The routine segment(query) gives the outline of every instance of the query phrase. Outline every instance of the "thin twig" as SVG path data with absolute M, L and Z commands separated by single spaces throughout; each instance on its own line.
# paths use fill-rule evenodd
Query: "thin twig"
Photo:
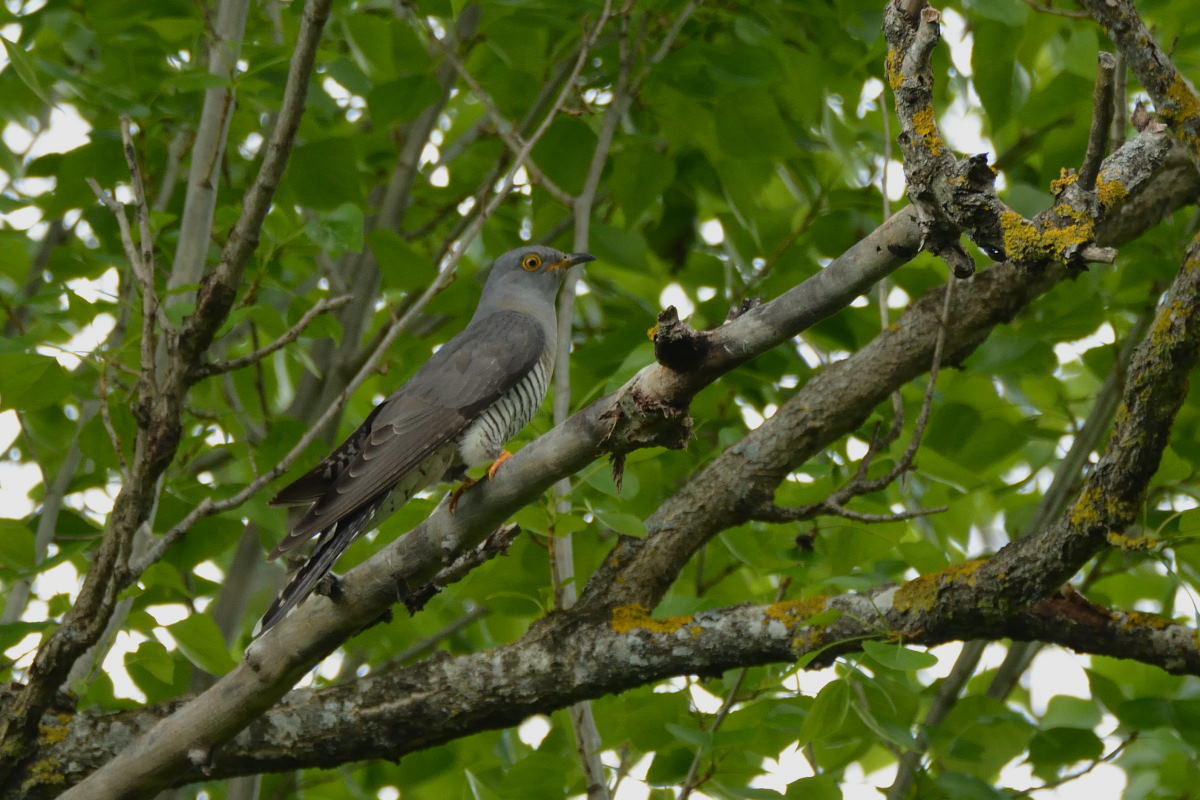
M 1119 50 L 1116 53 L 1116 66 L 1114 72 L 1113 105 L 1114 106 L 1110 136 L 1110 142 L 1112 150 L 1116 150 L 1123 146 L 1126 140 L 1127 110 L 1127 67 L 1124 53 Z
M 844 486 L 819 503 L 786 509 L 767 502 L 752 512 L 751 519 L 767 522 L 791 522 L 809 519 L 824 514 L 839 516 L 868 523 L 900 521 L 946 511 L 946 506 L 918 509 L 888 514 L 871 514 L 848 510 L 843 505 L 854 497 L 879 491 L 896 480 L 911 468 L 929 418 L 937 376 L 940 368 L 956 279 L 952 275 L 947 282 L 928 380 L 921 407 L 908 445 L 892 469 L 877 479 L 867 479 L 867 470 L 875 455 L 898 436 L 898 426 L 904 418 L 896 415 L 890 432 L 883 437 L 873 437 L 872 445 L 860 463 L 853 478 Z
M 434 44 L 441 50 L 442 54 L 453 67 L 473 94 L 484 107 L 502 141 L 514 154 L 521 153 L 524 147 L 516 128 L 500 111 L 490 96 L 469 71 L 455 52 L 452 43 L 435 35 L 426 21 L 413 11 L 409 6 L 405 5 L 406 14 L 411 24 L 422 32 L 432 57 Z M 525 166 L 531 180 L 537 183 L 562 204 L 568 206 L 573 204 L 574 198 L 554 182 L 540 169 L 527 152 L 516 164 Z
M 1040 530 L 1065 511 L 1093 451 L 1109 429 L 1110 422 L 1121 396 L 1127 367 L 1137 344 L 1141 341 L 1153 318 L 1153 305 L 1138 317 L 1118 351 L 1113 368 L 1097 395 L 1087 418 L 1060 464 L 1049 487 L 1043 495 L 1032 518 L 1024 529 L 1024 536 Z M 1037 643 L 1014 641 L 987 689 L 988 696 L 1001 702 L 1005 699 L 1028 668 L 1039 649 Z M 924 739 L 918 738 L 919 748 L 902 758 L 895 781 L 888 794 L 889 800 L 898 800 L 905 797 L 926 746 Z M 954 668 L 956 674 L 961 665 L 977 663 L 983 644 L 969 641 L 964 647 Z M 951 698 L 948 683 L 940 687 L 934 703 L 956 702 L 957 693 Z M 1157 297 L 1161 290 L 1159 286 L 1152 294 Z M 933 724 L 926 718 L 927 730 Z
M 570 205 L 574 222 L 573 251 L 587 251 L 589 244 L 591 214 L 603 168 L 608 160 L 612 138 L 630 98 L 627 93 L 631 68 L 628 35 L 628 15 L 622 13 L 618 38 L 619 60 L 618 75 L 611 102 L 604 116 L 581 191 Z M 589 701 L 583 701 L 570 706 L 569 716 L 581 765 L 585 775 L 589 800 L 607 800 L 610 796 L 600 755 L 603 744 Z M 558 322 L 553 417 L 556 425 L 566 419 L 570 412 L 571 390 L 569 357 L 574 306 L 575 287 L 580 269 L 575 267 L 568 275 L 558 297 Z M 551 536 L 548 543 L 551 575 L 557 608 L 568 610 L 577 600 L 572 537 L 568 534 Z M 562 479 L 553 486 L 557 513 L 570 513 L 571 505 L 567 497 L 571 487 L 569 479 Z M 611 0 L 607 0 L 601 15 L 601 24 L 606 22 L 611 12 Z M 598 24 L 592 42 L 602 29 Z M 563 88 L 570 89 L 573 80 Z
M 233 371 L 257 362 L 296 340 L 316 317 L 328 311 L 342 307 L 352 299 L 348 294 L 333 298 L 324 298 L 304 313 L 296 323 L 278 338 L 267 345 L 249 354 L 225 361 L 206 363 L 197 366 L 189 376 L 189 381 L 194 382 L 213 375 Z
M 748 668 L 744 667 L 738 670 L 731 688 L 724 699 L 721 706 L 716 715 L 709 733 L 715 735 L 732 708 L 736 704 L 741 687 L 748 673 Z M 682 785 L 681 791 L 678 800 L 688 800 L 693 790 L 703 782 L 695 780 L 704 751 L 704 746 L 698 747 Z M 776 603 L 782 601 L 792 580 L 786 576 L 781 582 L 775 598 Z
M 1114 108 L 1114 76 L 1117 65 L 1116 58 L 1110 53 L 1101 51 L 1097 57 L 1097 71 L 1093 96 L 1093 114 L 1084 158 L 1079 173 L 1079 184 L 1088 191 L 1094 190 L 1098 173 L 1107 148 Z
M 155 348 L 154 317 L 152 313 L 146 313 L 147 305 L 145 289 L 148 282 L 152 287 L 152 275 L 148 281 L 144 272 L 139 250 L 134 243 L 129 223 L 122 204 L 102 189 L 93 178 L 89 177 L 85 179 L 95 195 L 116 219 L 122 245 L 143 296 L 143 322 L 140 348 L 141 360 L 141 369 L 138 376 L 147 382 L 147 387 L 153 394 L 155 390 L 157 370 L 154 356 Z
M 987 643 L 978 639 L 965 642 L 950 673 L 939 683 L 924 721 L 923 730 L 936 730 L 954 706 L 963 688 L 973 675 Z M 897 776 L 887 793 L 887 800 L 902 800 L 908 796 L 910 788 L 923 754 L 928 746 L 925 734 L 919 731 L 916 737 L 916 749 L 906 751 L 899 759 Z
M 375 672 L 382 672 L 418 658 L 431 652 L 443 641 L 455 635 L 490 613 L 490 609 L 485 606 L 474 606 L 461 617 L 440 629 L 430 636 L 412 645 L 388 659 L 380 668 L 373 670 Z

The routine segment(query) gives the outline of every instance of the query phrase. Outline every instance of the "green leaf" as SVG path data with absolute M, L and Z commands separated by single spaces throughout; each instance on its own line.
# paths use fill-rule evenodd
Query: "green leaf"
M 835 777 L 831 775 L 820 775 L 808 778 L 804 778 L 794 781 L 787 786 L 784 797 L 793 800 L 842 800 L 843 795 Z
M 0 518 L 0 564 L 18 573 L 24 573 L 32 570 L 35 565 L 35 532 L 20 520 Z
M 51 103 L 42 86 L 36 70 L 31 59 L 21 46 L 5 38 L 0 37 L 9 59 L 17 74 L 23 83 L 39 98 L 48 105 Z
M 694 748 L 674 746 L 656 752 L 646 778 L 647 783 L 653 786 L 670 786 L 679 784 L 686 776 L 695 755 Z
M 310 237 L 328 256 L 334 257 L 349 253 L 357 253 L 362 249 L 364 233 L 364 217 L 361 209 L 353 203 L 344 203 L 331 211 L 319 214 L 315 220 L 310 220 L 306 227 Z
M 1171 725 L 1172 714 L 1170 701 L 1162 697 L 1145 697 L 1126 701 L 1117 706 L 1113 711 L 1115 715 L 1124 725 L 1136 730 L 1148 730 L 1164 727 Z
M 671 182 L 675 175 L 674 162 L 668 155 L 648 144 L 638 144 L 613 156 L 613 173 L 610 180 L 614 198 L 624 208 L 626 221 L 636 223 L 645 211 L 654 203 Z
M 849 707 L 849 693 L 847 681 L 838 678 L 822 688 L 815 699 L 801 728 L 800 742 L 816 742 L 834 735 L 840 728 L 846 717 Z
M 617 512 L 595 507 L 594 512 L 598 520 L 606 526 L 619 533 L 640 538 L 646 536 L 646 529 L 643 521 L 635 515 L 622 512 Z
M 714 737 L 712 732 L 673 723 L 669 723 L 664 727 L 679 740 L 694 747 L 711 748 L 713 744 Z
M 358 177 L 356 144 L 352 138 L 324 138 L 295 148 L 290 159 L 284 183 L 293 191 L 301 204 L 316 209 L 334 209 L 343 204 L 361 202 L 362 194 Z
M 1029 746 L 1029 759 L 1034 767 L 1034 773 L 1044 780 L 1051 780 L 1057 777 L 1058 769 L 1079 761 L 1097 759 L 1103 753 L 1103 744 L 1093 730 L 1067 727 L 1058 727 L 1039 731 L 1033 736 Z
M 862 643 L 864 652 L 873 660 L 881 665 L 895 670 L 910 671 L 932 667 L 937 664 L 938 658 L 931 653 L 909 649 L 899 644 L 889 644 L 873 640 L 867 640 Z
M 416 118 L 423 110 L 436 102 L 441 94 L 441 88 L 430 75 L 414 75 L 383 83 L 372 89 L 367 96 L 368 105 L 372 112 L 373 118 L 378 124 L 384 124 L 410 121 Z
M 27 410 L 44 408 L 61 402 L 67 392 L 68 380 L 65 372 L 55 359 L 45 356 L 18 352 L 0 353 L 0 408 L 17 408 Z
M 233 668 L 236 664 L 225 645 L 221 632 L 210 615 L 202 613 L 194 613 L 188 617 L 167 627 L 185 657 L 199 668 L 214 675 L 221 675 Z
M 175 661 L 167 650 L 160 642 L 153 640 L 148 640 L 141 643 L 135 651 L 126 654 L 125 663 L 136 683 L 141 675 L 148 675 L 163 684 L 171 684 L 174 678 L 175 668 Z M 139 688 L 147 689 L 139 684 Z
M 1102 715 L 1100 708 L 1094 700 L 1074 697 L 1067 695 L 1056 695 L 1050 699 L 1047 708 L 1040 721 L 1043 728 L 1064 727 L 1093 729 L 1101 723 Z
M 431 283 L 436 274 L 436 266 L 428 256 L 415 250 L 398 233 L 382 228 L 375 228 L 366 237 L 366 241 L 379 266 L 384 286 L 388 289 L 402 289 L 406 291 L 423 288 Z
M 789 155 L 796 150 L 796 144 L 777 111 L 778 106 L 766 91 L 759 89 L 744 89 L 724 94 L 716 103 L 714 110 L 717 136 L 723 153 L 730 158 L 764 159 Z

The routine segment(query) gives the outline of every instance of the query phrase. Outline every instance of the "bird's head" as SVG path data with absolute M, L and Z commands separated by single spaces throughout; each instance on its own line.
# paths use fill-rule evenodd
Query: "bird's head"
M 539 245 L 530 245 L 508 251 L 495 260 L 487 280 L 486 295 L 489 288 L 494 289 L 502 286 L 508 289 L 519 289 L 524 292 L 532 290 L 552 300 L 571 266 L 595 260 L 595 256 L 585 253 L 565 253 L 550 247 Z

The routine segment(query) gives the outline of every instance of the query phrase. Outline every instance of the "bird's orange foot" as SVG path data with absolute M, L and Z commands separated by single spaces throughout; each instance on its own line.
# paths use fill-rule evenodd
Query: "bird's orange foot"
M 513 454 L 505 449 L 503 449 L 498 457 L 489 468 L 487 472 L 487 477 L 489 480 L 494 478 L 500 467 L 504 462 L 511 458 Z
M 451 493 L 448 505 L 448 512 L 453 515 L 455 513 L 457 504 L 462 494 L 469 488 L 477 482 L 475 479 L 465 476 L 462 484 Z

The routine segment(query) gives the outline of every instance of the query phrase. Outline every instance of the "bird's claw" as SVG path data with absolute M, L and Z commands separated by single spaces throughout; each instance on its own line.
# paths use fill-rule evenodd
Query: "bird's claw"
M 478 481 L 466 475 L 463 480 L 462 484 L 451 493 L 448 504 L 448 510 L 450 514 L 454 514 L 456 510 L 457 504 L 460 498 L 465 491 Z M 488 480 L 493 479 L 502 464 L 514 455 L 506 449 L 501 451 L 498 457 L 489 467 L 486 474 Z
M 494 478 L 499 469 L 502 464 L 512 457 L 513 454 L 510 451 L 503 449 L 495 461 L 490 466 L 487 472 L 487 478 L 490 480 Z
M 448 511 L 452 516 L 456 511 L 457 503 L 464 492 L 478 481 L 465 475 L 461 485 L 451 493 L 448 504 Z

